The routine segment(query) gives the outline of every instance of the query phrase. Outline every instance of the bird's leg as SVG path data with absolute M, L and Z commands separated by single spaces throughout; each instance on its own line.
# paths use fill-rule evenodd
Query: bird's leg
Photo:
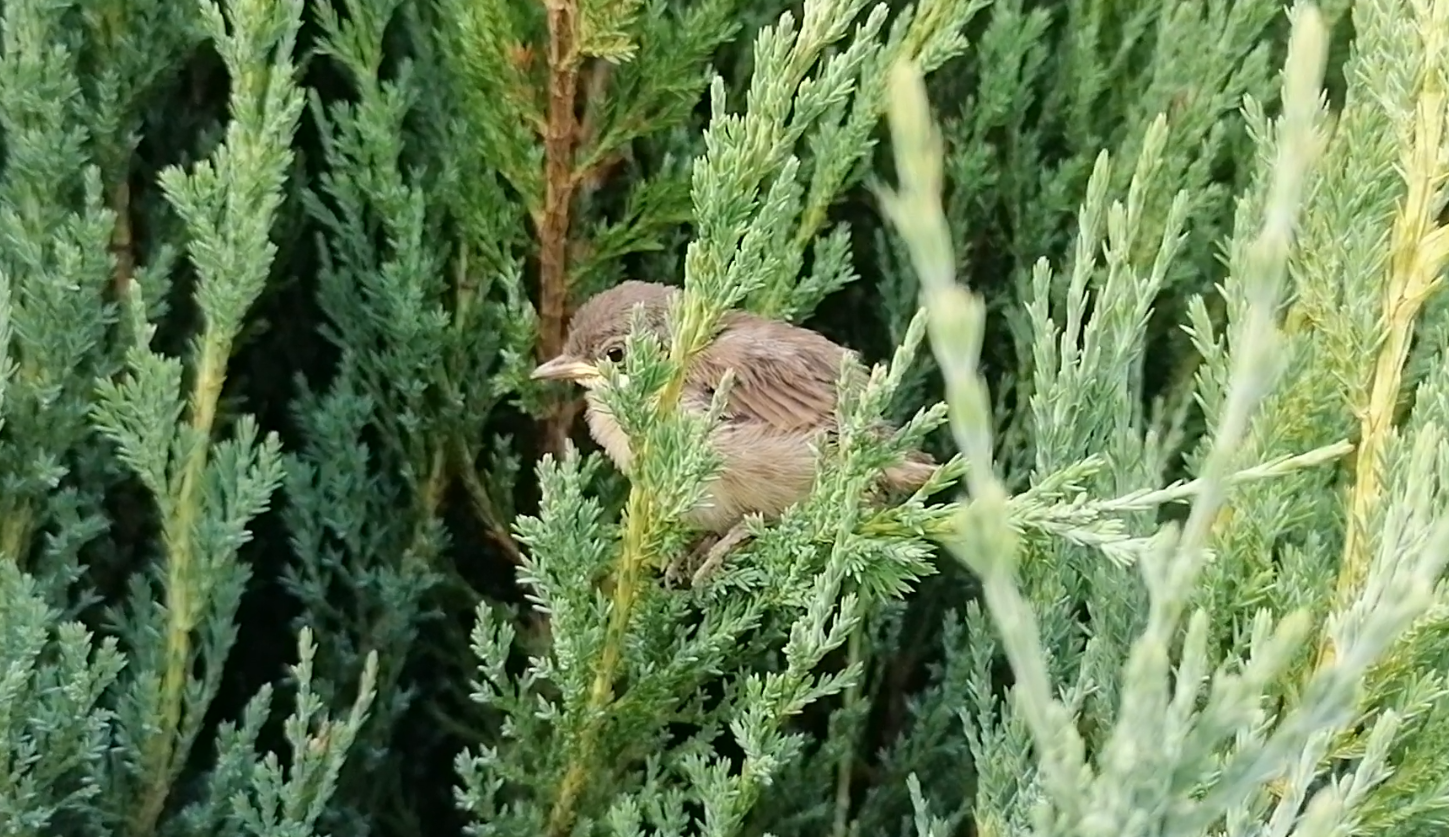
M 736 548 L 751 537 L 745 521 L 741 520 L 737 523 L 709 548 L 704 560 L 695 571 L 692 578 L 691 586 L 697 586 L 705 579 L 722 565 L 726 557 Z
M 719 541 L 720 535 L 712 533 L 707 533 L 686 553 L 673 559 L 666 568 L 664 578 L 666 586 L 670 589 L 680 587 L 685 577 L 693 572 L 695 568 L 702 563 L 702 556 Z
M 696 586 L 709 575 L 716 571 L 732 551 L 751 536 L 743 520 L 722 534 L 708 533 L 686 553 L 674 559 L 665 569 L 665 585 L 670 588 L 682 587 L 685 577 L 690 577 L 690 586 Z

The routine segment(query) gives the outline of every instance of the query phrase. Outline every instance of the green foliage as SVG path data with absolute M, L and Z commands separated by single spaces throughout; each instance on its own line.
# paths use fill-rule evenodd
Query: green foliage
M 1318 150 L 1328 162 L 1365 140 L 1346 120 L 1394 107 L 1391 96 L 1350 96 L 1334 136 L 1323 135 L 1319 88 L 1329 37 L 1314 8 L 1296 7 L 1279 120 L 1270 127 L 1253 99 L 1244 108 L 1259 149 L 1259 168 L 1239 209 L 1222 286 L 1229 339 L 1219 339 L 1201 297 L 1192 300 L 1192 337 L 1204 355 L 1196 392 L 1210 430 L 1188 462 L 1203 480 L 1186 521 L 1161 529 L 1139 557 L 1146 607 L 1139 633 L 1128 643 L 1095 633 L 1083 644 L 1077 672 L 1052 671 L 1051 636 L 1043 635 L 1015 563 L 1026 556 L 1009 526 L 1007 492 L 993 473 L 990 417 L 979 362 L 984 307 L 953 284 L 949 234 L 938 200 L 940 176 L 919 90 L 902 90 L 896 149 L 906 191 L 886 201 L 921 273 L 952 408 L 954 434 L 968 457 L 971 502 L 963 507 L 954 551 L 982 578 L 984 598 L 1017 681 L 1007 702 L 988 701 L 963 722 L 980 731 L 974 751 L 983 786 L 1001 788 L 972 817 L 986 831 L 1200 834 L 1255 822 L 1312 833 L 1385 829 L 1415 833 L 1440 828 L 1445 788 L 1417 750 L 1444 693 L 1425 669 L 1400 684 L 1373 671 L 1404 671 L 1427 647 L 1442 644 L 1439 577 L 1449 552 L 1449 527 L 1438 477 L 1443 448 L 1433 374 L 1426 377 L 1402 430 L 1388 426 L 1407 349 L 1402 329 L 1449 258 L 1433 192 L 1442 183 L 1445 71 L 1440 46 L 1449 7 L 1358 6 L 1356 61 L 1414 68 L 1400 76 L 1397 130 L 1382 136 L 1380 147 L 1415 163 L 1397 171 L 1358 155 L 1317 175 Z M 1321 486 L 1284 494 L 1250 483 L 1235 498 L 1243 510 L 1225 517 L 1232 465 L 1267 453 L 1259 442 L 1319 442 L 1348 429 L 1334 396 L 1362 409 L 1356 471 L 1335 505 Z M 1138 298 L 1151 298 L 1181 238 L 1172 212 L 1153 268 L 1130 270 L 1130 240 L 1165 123 L 1151 129 L 1125 202 L 1112 205 L 1095 322 L 1111 322 L 1132 298 L 1112 289 L 1130 275 Z M 1366 177 L 1356 195 L 1398 194 L 1381 209 L 1395 235 L 1376 239 L 1380 269 L 1343 274 L 1324 267 L 1361 244 L 1352 237 L 1311 238 L 1344 191 L 1331 184 L 1356 170 Z M 1355 329 L 1370 337 L 1342 367 L 1320 402 L 1292 397 L 1326 365 L 1319 361 L 1280 385 L 1279 376 L 1318 341 L 1344 340 Z M 1037 357 L 1091 360 L 1113 341 L 1061 333 L 1046 316 L 1049 279 L 1045 264 L 1036 271 Z M 1100 184 L 1084 205 L 1067 322 L 1080 322 L 1103 191 Z M 1307 334 L 1298 317 L 1345 280 L 1361 282 L 1358 323 L 1346 297 Z M 1264 596 L 1241 596 L 1253 561 L 1262 563 Z M 1286 440 L 1282 429 L 1305 427 L 1297 408 L 1323 414 L 1309 434 Z M 1030 748 L 1038 758 L 1024 776 L 1019 760 L 986 756 Z M 1305 567 L 1327 548 L 1342 549 L 1339 566 Z M 1276 322 L 1288 287 L 1298 291 L 1282 331 Z M 1311 525 L 1307 551 L 1293 535 L 1299 520 Z M 1274 481 L 1275 488 L 1313 478 L 1309 472 Z M 1248 544 L 1234 537 L 1247 531 L 1268 536 Z M 1428 721 L 1405 736 L 1408 717 Z M 1367 313 L 1387 302 L 1388 316 Z M 1038 387 L 1037 405 L 1053 401 Z
M 1439 833 L 1449 811 L 1445 588 L 1449 309 L 1445 304 L 1449 3 L 1444 0 L 1243 1 L 813 0 L 328 0 L 13 0 L 0 9 L 0 802 L 0 833 L 23 835 L 790 835 Z M 678 410 L 685 368 L 737 306 L 817 328 L 860 349 L 871 373 L 838 403 L 839 437 L 819 451 L 815 487 L 694 588 L 666 587 L 660 572 L 698 540 L 683 521 L 723 462 L 706 442 L 730 390 L 704 415 Z M 572 309 L 627 277 L 683 286 L 667 341 L 634 334 L 599 396 L 630 436 L 633 460 L 621 474 L 580 431 L 580 394 L 529 375 L 562 348 Z M 870 484 L 886 461 L 918 446 L 943 464 L 922 490 L 882 505 Z
M 26 835 L 54 833 L 53 829 L 83 827 L 97 834 L 100 821 L 94 806 L 105 780 L 105 762 L 113 713 L 100 704 L 105 692 L 110 689 L 126 664 L 113 637 L 102 640 L 97 648 L 89 631 L 75 621 L 62 622 L 60 613 L 47 605 L 34 580 L 9 561 L 0 565 L 0 599 L 6 614 L 0 646 L 0 727 L 3 731 L 5 793 L 0 796 L 0 812 L 9 834 Z
M 4 476 L 0 495 L 0 548 L 7 562 L 36 566 L 36 578 L 53 604 L 64 605 L 66 591 L 82 573 L 78 552 L 107 527 L 98 507 L 106 485 L 86 423 L 94 381 L 115 371 L 119 353 L 109 345 L 108 332 L 116 314 L 105 298 L 112 271 L 106 253 L 114 220 L 103 204 L 103 183 L 86 154 L 85 104 L 67 35 L 65 7 L 37 2 L 6 4 L 3 21 L 3 54 L 0 58 L 0 125 L 4 132 L 5 169 L 0 178 L 0 239 L 8 242 L 0 253 L 0 332 L 10 350 L 3 365 L 5 438 L 0 443 L 0 461 Z M 37 532 L 55 533 L 36 548 Z M 87 479 L 65 479 L 73 468 Z
M 185 227 L 185 250 L 196 278 L 192 296 L 204 322 L 184 360 L 152 349 L 157 308 L 146 304 L 150 272 L 137 273 L 111 251 L 125 205 L 104 206 L 102 175 L 109 176 L 112 196 L 125 192 L 124 150 L 140 119 L 136 101 L 187 40 L 188 19 L 155 6 L 86 9 L 96 43 L 73 42 L 71 9 L 53 4 L 8 4 L 4 16 L 6 237 L 2 329 L 10 352 L 4 373 L 12 491 L 6 490 L 5 629 L 9 727 L 6 826 L 38 833 L 153 833 L 220 688 L 224 666 L 236 638 L 235 615 L 250 572 L 236 557 L 282 479 L 280 438 L 273 432 L 262 438 L 253 417 L 219 417 L 226 367 L 249 310 L 269 279 L 275 247 L 269 240 L 302 101 L 291 61 L 302 5 L 230 6 L 201 5 L 200 22 L 235 79 L 230 95 L 231 120 L 217 152 L 188 171 L 167 168 L 158 183 Z M 77 552 L 104 531 L 100 497 L 127 472 L 155 507 L 158 556 L 133 572 L 124 595 L 108 603 L 107 636 L 93 652 L 89 633 L 37 598 L 37 577 L 49 585 L 47 598 L 64 601 L 78 575 Z M 216 797 L 192 799 L 180 821 L 213 835 L 235 816 L 261 834 L 308 823 L 318 816 L 291 803 L 284 812 L 249 810 L 237 793 L 255 786 L 268 808 L 275 767 L 255 770 L 243 785 L 213 775 Z M 109 60 L 117 39 L 153 39 L 158 50 L 142 60 Z M 220 759 L 234 768 L 251 754 L 256 734 L 225 740 Z M 304 664 L 297 724 L 306 725 L 319 711 L 309 697 L 310 664 Z M 317 757 L 338 763 L 352 736 L 325 738 Z M 43 556 L 36 577 L 22 571 L 33 551 Z M 81 93 L 89 88 L 97 99 L 90 111 Z M 331 789 L 308 791 L 322 805 Z M 213 438 L 225 424 L 233 426 L 229 439 Z

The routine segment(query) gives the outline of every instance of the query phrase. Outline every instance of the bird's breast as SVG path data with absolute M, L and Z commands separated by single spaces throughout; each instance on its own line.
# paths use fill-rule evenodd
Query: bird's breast
M 612 414 L 596 393 L 591 391 L 585 394 L 586 406 L 586 420 L 591 435 L 619 469 L 627 474 L 632 458 L 628 437 Z
M 698 506 L 686 514 L 686 521 L 697 528 L 722 532 L 748 514 L 759 513 L 772 518 L 808 494 L 814 475 L 816 455 L 813 445 L 819 433 L 785 432 L 754 423 L 739 424 L 726 421 L 711 434 L 710 443 L 722 459 L 722 471 L 706 488 Z M 627 474 L 632 458 L 628 436 L 595 393 L 586 393 L 586 419 L 591 435 L 617 467 Z

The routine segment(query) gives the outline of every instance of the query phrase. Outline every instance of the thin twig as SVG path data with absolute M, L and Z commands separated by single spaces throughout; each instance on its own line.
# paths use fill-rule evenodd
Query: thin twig
M 130 190 L 124 169 L 110 191 L 110 207 L 115 215 L 115 219 L 110 249 L 115 259 L 113 275 L 113 285 L 117 299 L 124 299 L 129 290 L 135 268 L 134 245 L 130 214 Z
M 850 818 L 852 804 L 851 787 L 857 752 L 857 739 L 860 732 L 858 728 L 845 735 L 846 741 L 836 767 L 836 777 L 833 837 L 849 837 L 853 830 Z M 851 634 L 848 640 L 848 665 L 863 664 L 866 653 L 863 632 L 857 631 Z M 857 708 L 862 700 L 863 690 L 860 681 L 855 681 L 848 686 L 844 695 L 844 707 L 846 713 Z
M 486 488 L 481 481 L 465 446 L 459 441 L 455 455 L 456 471 L 463 484 L 473 508 L 489 539 L 500 547 L 509 561 L 515 566 L 523 566 L 524 556 L 516 541 L 506 527 Z

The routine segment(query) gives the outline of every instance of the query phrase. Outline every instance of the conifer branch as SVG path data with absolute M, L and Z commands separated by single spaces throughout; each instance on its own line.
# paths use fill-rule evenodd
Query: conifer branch
M 191 442 L 163 524 L 163 542 L 166 548 L 167 606 L 164 663 L 160 688 L 161 716 L 158 734 L 150 737 L 142 759 L 143 771 L 150 778 L 131 823 L 132 835 L 151 835 L 169 794 L 176 766 L 178 744 L 183 735 L 182 719 L 185 688 L 192 662 L 192 633 L 197 627 L 200 594 L 195 585 L 200 581 L 192 541 L 201 500 L 198 494 L 207 462 L 217 406 L 230 353 L 231 336 L 219 333 L 215 322 L 208 321 L 201 338 L 202 353 L 197 366 L 190 403 Z
M 608 622 L 583 713 L 585 725 L 564 772 L 555 802 L 548 817 L 548 837 L 564 837 L 576 819 L 577 803 L 597 765 L 597 745 L 607 715 L 606 709 L 614 698 L 614 687 L 635 610 L 643 591 L 645 570 L 650 564 L 650 544 L 657 542 L 657 530 L 665 524 L 659 489 L 648 477 L 648 468 L 637 463 L 647 463 L 654 452 L 647 435 L 631 439 L 636 464 L 623 516 L 624 530 L 620 551 L 613 573 Z M 652 405 L 656 418 L 674 413 L 682 395 L 687 359 L 702 349 L 722 311 L 686 289 L 669 350 L 668 374 Z M 632 357 L 637 353 L 632 345 L 627 353 Z
M 501 514 L 478 475 L 471 454 L 472 446 L 459 435 L 453 439 L 452 466 L 462 481 L 464 488 L 485 531 L 514 566 L 521 566 L 523 561 L 522 553 Z M 454 274 L 455 309 L 452 324 L 455 332 L 478 327 L 476 317 L 478 298 L 478 285 L 469 272 L 470 249 L 467 244 L 459 245 Z M 436 506 L 428 510 L 429 520 L 436 512 Z
M 131 207 L 130 187 L 124 167 L 110 191 L 110 206 L 115 218 L 113 234 L 110 250 L 115 261 L 113 288 L 117 298 L 124 298 L 128 291 L 135 269 L 135 257 L 132 226 L 130 217 Z
M 607 716 L 606 708 L 614 697 L 614 686 L 634 610 L 641 592 L 643 572 L 649 561 L 645 548 L 657 523 L 652 491 L 636 482 L 631 487 L 625 513 L 624 537 L 614 575 L 608 623 L 584 711 L 585 726 L 563 775 L 555 802 L 549 814 L 547 832 L 548 837 L 565 837 L 571 829 L 577 814 L 577 804 L 596 765 L 598 740 Z M 643 440 L 639 440 L 638 458 L 646 456 Z
M 1442 286 L 1442 272 L 1449 259 L 1449 229 L 1437 220 L 1443 203 L 1437 196 L 1449 175 L 1443 151 L 1446 128 L 1446 93 L 1440 80 L 1443 58 L 1449 48 L 1449 1 L 1412 4 L 1422 16 L 1416 23 L 1426 64 L 1419 76 L 1421 83 L 1414 105 L 1412 125 L 1399 169 L 1407 191 L 1393 223 L 1381 322 L 1383 330 L 1368 389 L 1368 402 L 1359 410 L 1360 430 L 1341 562 L 1336 584 L 1335 609 L 1346 609 L 1359 594 L 1372 559 L 1371 527 L 1385 490 L 1383 461 L 1390 436 L 1395 432 L 1396 412 L 1410 345 L 1420 314 L 1428 300 Z M 1319 666 L 1331 665 L 1336 653 L 1331 638 L 1325 633 L 1320 637 Z
M 201 162 L 189 173 L 175 166 L 161 173 L 162 189 L 188 227 L 190 258 L 199 275 L 196 295 L 203 322 L 193 356 L 191 387 L 181 420 L 180 362 L 159 355 L 147 345 L 155 328 L 146 323 L 140 291 L 133 283 L 128 301 L 138 343 L 130 350 L 131 377 L 118 385 L 101 380 L 100 428 L 117 443 L 154 495 L 161 512 L 164 570 L 159 682 L 154 694 L 155 731 L 146 737 L 139 760 L 139 799 L 127 827 L 133 837 L 152 835 L 206 711 L 230 644 L 195 635 L 233 620 L 245 572 L 234 567 L 236 551 L 247 538 L 246 523 L 263 509 L 281 479 L 280 442 L 274 433 L 255 446 L 255 421 L 243 416 L 235 440 L 212 439 L 231 352 L 247 312 L 263 289 L 275 250 L 268 238 L 291 156 L 290 145 L 304 100 L 295 82 L 291 55 L 303 7 L 299 1 L 264 7 L 228 4 L 234 25 L 230 32 L 221 7 L 202 0 L 203 17 L 233 79 L 229 108 L 232 120 L 225 141 L 213 159 Z M 164 392 L 170 427 L 136 421 L 137 403 Z M 199 660 L 207 672 L 201 689 L 195 689 L 193 670 Z M 166 368 L 169 380 L 150 376 Z
M 5 515 L 3 523 L 3 533 L 0 533 L 0 556 L 22 568 L 25 567 L 24 555 L 28 546 L 30 522 L 34 514 L 30 502 L 22 499 Z
M 515 566 L 522 566 L 524 556 L 514 537 L 501 522 L 501 515 L 482 482 L 473 463 L 466 455 L 466 446 L 459 442 L 455 466 L 475 512 L 487 535 L 502 551 L 506 559 Z
M 546 0 L 549 40 L 547 52 L 548 75 L 547 116 L 544 138 L 544 197 L 542 214 L 538 221 L 540 287 L 538 359 L 548 360 L 562 350 L 569 302 L 569 234 L 575 185 L 574 152 L 579 135 L 576 105 L 580 62 L 578 0 Z M 569 396 L 555 403 L 544 422 L 543 441 L 544 451 L 559 456 L 578 409 L 579 399 Z
M 854 775 L 858 744 L 853 738 L 843 743 L 836 767 L 834 805 L 833 837 L 851 837 L 850 818 L 852 804 L 851 784 Z M 862 667 L 866 664 L 865 634 L 859 631 L 851 634 L 847 641 L 848 667 Z M 863 700 L 862 680 L 855 680 L 846 687 L 843 698 L 845 706 L 856 711 Z
M 586 150 L 586 157 L 577 164 L 572 174 L 574 187 L 585 201 L 589 192 L 595 191 L 600 187 L 612 169 L 624 160 L 624 154 L 617 149 L 608 148 L 599 142 L 600 115 L 605 106 L 614 66 L 610 61 L 596 59 L 591 62 L 586 70 L 581 92 L 583 112 L 577 131 L 577 148 Z
M 0 16 L 0 138 L 0 283 L 4 283 L 4 341 L 0 345 L 0 423 L 5 428 L 0 453 L 6 486 L 0 493 L 0 558 L 27 570 L 40 533 L 56 523 L 64 501 L 53 490 L 69 474 L 89 435 L 85 419 L 90 381 L 94 375 L 108 373 L 116 352 L 107 343 L 112 315 L 105 305 L 111 267 L 103 252 L 111 221 L 106 217 L 101 176 L 85 154 L 88 137 L 86 90 L 80 82 L 84 58 L 74 50 L 56 47 L 71 37 L 73 22 L 69 6 L 12 2 Z
M 880 52 L 882 66 L 892 66 L 901 61 L 920 62 L 928 46 L 940 53 L 941 39 L 954 37 L 959 30 L 990 4 L 990 0 L 967 0 L 963 2 L 926 0 L 910 8 L 913 16 L 901 40 Z M 862 91 L 855 106 L 860 110 L 850 118 L 874 126 L 885 113 L 890 102 L 888 94 L 888 73 L 865 74 L 861 81 Z M 802 251 L 814 241 L 829 218 L 829 204 L 811 202 L 804 206 L 791 242 L 792 247 Z M 859 172 L 839 170 L 837 189 L 851 184 Z M 928 75 L 940 59 L 940 54 L 933 54 L 930 63 L 920 67 Z

